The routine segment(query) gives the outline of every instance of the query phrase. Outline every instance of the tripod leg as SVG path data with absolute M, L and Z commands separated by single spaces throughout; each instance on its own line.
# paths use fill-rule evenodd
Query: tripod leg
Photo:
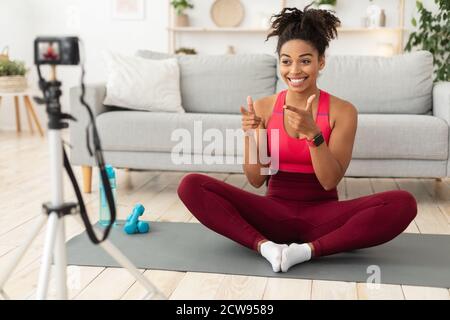
M 0 292 L 5 298 L 7 297 L 3 289 L 5 284 L 29 248 L 31 244 L 39 233 L 47 219 L 47 215 L 42 215 L 39 219 L 34 228 L 24 243 L 19 250 L 16 256 L 11 261 L 8 266 L 4 269 L 5 271 L 0 276 Z
M 65 246 L 63 219 L 59 217 L 58 213 L 61 213 L 61 209 L 57 211 L 50 211 L 49 216 L 42 260 L 39 276 L 36 299 L 41 300 L 46 299 L 48 290 L 51 270 L 52 258 L 55 257 L 57 288 L 59 297 L 67 296 L 66 289 L 66 282 L 59 280 L 66 279 L 62 273 L 67 271 L 62 266 L 66 264 L 65 249 L 61 247 Z M 64 204 L 64 197 L 63 170 L 63 152 L 61 134 L 60 129 L 49 126 L 48 136 L 49 142 L 50 164 L 51 172 L 50 176 L 51 186 L 51 204 L 53 208 L 58 208 Z
M 46 299 L 49 281 L 53 252 L 58 230 L 59 219 L 57 214 L 53 211 L 49 216 L 48 221 L 45 241 L 44 248 L 39 276 L 36 298 L 39 300 L 43 300 Z
M 57 298 L 63 300 L 67 300 L 67 280 L 66 273 L 67 261 L 67 257 L 65 243 L 65 223 L 64 218 L 60 218 L 58 222 L 58 228 L 56 238 L 55 249 L 54 253 L 55 263 L 55 275 L 57 290 Z
M 153 297 L 161 299 L 166 299 L 163 293 L 156 287 L 144 276 L 140 273 L 129 259 L 118 249 L 109 241 L 105 240 L 99 244 L 106 252 L 124 268 L 140 283 L 144 286 L 148 293 L 146 297 L 152 298 Z M 76 214 L 76 220 L 80 225 L 84 226 L 83 222 L 80 216 Z M 94 227 L 94 232 L 98 233 L 97 232 Z

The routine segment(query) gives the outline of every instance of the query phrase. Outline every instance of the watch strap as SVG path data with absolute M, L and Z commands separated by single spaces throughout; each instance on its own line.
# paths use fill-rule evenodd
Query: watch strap
M 309 140 L 310 139 L 306 139 L 309 146 L 316 147 L 320 146 L 324 141 L 324 138 L 322 132 L 320 132 L 314 136 L 313 139 Z

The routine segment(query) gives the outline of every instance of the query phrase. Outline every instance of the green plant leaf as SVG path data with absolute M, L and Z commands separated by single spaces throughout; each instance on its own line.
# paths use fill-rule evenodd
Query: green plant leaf
M 420 1 L 416 1 L 416 7 L 418 10 L 419 11 L 423 9 L 423 6 L 421 2 Z
M 14 76 L 18 75 L 22 76 L 26 74 L 26 70 L 24 62 L 19 61 L 15 61 L 3 60 L 1 61 L 0 62 L 0 76 Z
M 421 1 L 416 1 L 416 7 L 419 15 L 418 19 L 412 17 L 411 24 L 417 29 L 410 34 L 405 47 L 405 51 L 410 51 L 414 49 L 418 49 L 427 50 L 432 53 L 433 57 L 434 73 L 434 81 L 448 81 L 448 77 L 450 68 L 449 65 L 450 39 L 450 23 L 447 21 L 448 13 L 450 9 L 450 1 L 446 0 L 435 0 L 435 3 L 439 5 L 439 10 L 436 12 L 430 12 L 424 7 Z
M 188 0 L 172 0 L 170 3 L 174 8 L 176 11 L 177 15 L 181 15 L 186 9 L 190 9 L 194 8 L 194 5 Z
M 327 5 L 331 5 L 335 6 L 337 1 L 338 0 L 319 0 L 315 2 L 319 5 L 325 4 Z

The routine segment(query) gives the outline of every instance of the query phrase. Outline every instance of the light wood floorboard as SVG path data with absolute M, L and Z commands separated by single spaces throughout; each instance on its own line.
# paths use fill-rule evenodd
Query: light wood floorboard
M 446 288 L 436 288 L 416 286 L 383 284 L 376 288 L 370 287 L 365 283 L 250 276 L 156 270 L 139 270 L 149 279 L 170 299 L 450 299 L 450 290 Z M 27 233 L 32 229 L 40 216 L 42 203 L 49 200 L 50 193 L 49 172 L 49 161 L 47 139 L 23 133 L 18 136 L 13 132 L 0 132 L 0 142 L 2 149 L 0 156 L 0 268 L 13 258 Z M 438 182 L 433 179 L 358 178 L 344 177 L 337 187 L 340 201 L 385 191 L 403 189 L 412 193 L 418 201 L 418 216 L 404 232 L 417 233 L 450 234 L 450 178 Z M 117 173 L 118 219 L 125 219 L 137 203 L 143 204 L 146 210 L 142 219 L 153 221 L 162 221 L 199 223 L 197 219 L 187 210 L 176 194 L 178 183 L 188 173 L 180 171 L 139 171 L 118 169 Z M 145 290 L 123 269 L 114 268 L 70 266 L 68 270 L 69 280 L 69 298 L 74 299 L 139 299 L 145 295 Z M 38 235 L 25 256 L 4 288 L 13 299 L 29 299 L 34 298 L 45 233 L 45 227 Z M 256 189 L 248 183 L 245 175 L 232 173 L 208 173 L 208 175 L 241 189 L 261 195 L 266 193 L 266 185 Z M 94 168 L 92 194 L 83 194 L 92 223 L 98 221 L 98 172 Z M 69 239 L 85 229 L 70 217 L 66 219 L 66 234 Z M 69 181 L 65 177 L 64 185 L 67 202 L 75 199 Z M 50 298 L 55 297 L 55 289 L 52 277 L 49 293 Z M 74 166 L 75 175 L 81 185 L 81 169 Z

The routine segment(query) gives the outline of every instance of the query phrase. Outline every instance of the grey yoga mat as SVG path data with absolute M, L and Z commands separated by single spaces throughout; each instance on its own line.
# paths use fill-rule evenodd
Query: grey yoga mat
M 198 223 L 150 222 L 150 232 L 146 234 L 127 235 L 122 230 L 123 221 L 119 221 L 117 227 L 112 230 L 109 238 L 138 268 L 230 274 L 271 277 L 362 282 L 374 282 L 379 277 L 380 283 L 413 285 L 450 288 L 450 235 L 412 234 L 401 234 L 393 240 L 380 246 L 327 256 L 294 266 L 286 273 L 274 273 L 268 261 L 255 252 L 234 242 L 210 230 Z M 85 231 L 83 233 L 69 240 L 67 246 L 68 264 L 73 265 L 119 267 L 117 263 L 98 246 L 91 243 Z

